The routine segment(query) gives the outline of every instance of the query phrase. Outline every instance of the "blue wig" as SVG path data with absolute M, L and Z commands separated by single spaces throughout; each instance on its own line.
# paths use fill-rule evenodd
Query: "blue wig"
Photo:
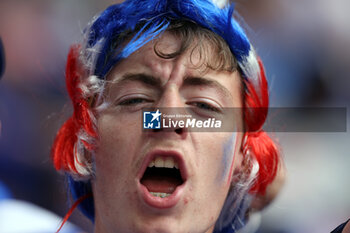
M 92 24 L 87 30 L 87 38 L 86 49 L 90 49 L 99 46 L 98 53 L 94 66 L 93 74 L 103 79 L 109 71 L 119 60 L 127 57 L 141 47 L 158 36 L 167 29 L 171 21 L 178 20 L 186 20 L 194 22 L 202 27 L 210 30 L 222 37 L 226 41 L 229 46 L 231 51 L 239 63 L 243 63 L 247 58 L 251 50 L 251 46 L 245 34 L 242 29 L 232 17 L 233 11 L 233 5 L 223 9 L 218 8 L 211 0 L 174 0 L 170 1 L 162 0 L 155 1 L 141 0 L 128 0 L 120 4 L 113 5 L 106 9 Z M 121 48 L 122 44 L 126 38 L 123 36 L 127 32 L 136 32 L 133 37 L 125 47 Z M 143 25 L 140 29 L 136 26 Z

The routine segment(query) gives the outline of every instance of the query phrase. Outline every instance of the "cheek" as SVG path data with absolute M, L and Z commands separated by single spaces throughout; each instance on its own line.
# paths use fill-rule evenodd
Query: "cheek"
M 237 141 L 237 134 L 238 133 L 234 132 L 227 141 L 225 141 L 222 147 L 222 153 L 221 162 L 219 166 L 220 167 L 218 175 L 218 183 L 221 184 L 225 182 L 229 184 L 233 166 L 235 154 Z
M 128 160 L 129 156 L 127 156 L 133 148 L 125 145 L 131 145 L 131 142 L 127 140 L 135 138 L 135 135 L 131 135 L 137 130 L 133 129 L 132 130 L 133 126 L 124 121 L 124 124 L 120 124 L 121 119 L 116 119 L 115 117 L 110 115 L 102 116 L 98 119 L 99 139 L 98 146 L 95 157 L 96 169 L 96 177 L 101 177 L 108 178 L 104 176 L 120 177 L 120 174 L 124 174 L 123 169 L 127 166 L 122 166 L 120 164 L 129 165 L 130 161 Z
M 129 176 L 130 169 L 132 162 L 132 156 L 134 153 L 134 147 L 129 145 L 134 145 L 129 141 L 134 140 L 135 142 L 137 135 L 134 133 L 141 131 L 136 129 L 127 121 L 125 121 L 112 115 L 103 115 L 98 120 L 99 138 L 98 147 L 95 154 L 95 177 L 93 181 L 93 187 L 94 195 L 96 198 L 95 202 L 101 207 L 99 211 L 114 216 L 119 215 L 114 211 L 116 206 L 123 206 L 122 203 L 126 202 L 130 203 L 130 199 L 132 196 L 132 190 L 127 188 L 131 186 Z
M 120 114 L 116 116 L 118 113 L 113 114 L 108 114 L 101 116 L 98 120 L 98 131 L 99 135 L 98 150 L 104 153 L 110 154 L 111 153 L 115 153 L 118 151 L 125 150 L 128 146 L 134 144 L 132 143 L 136 138 L 138 133 L 141 132 L 141 113 L 136 113 L 130 114 Z

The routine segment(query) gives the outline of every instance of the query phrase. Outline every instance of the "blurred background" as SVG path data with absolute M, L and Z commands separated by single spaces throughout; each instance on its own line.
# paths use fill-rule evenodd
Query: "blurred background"
M 66 214 L 71 204 L 66 192 L 67 186 L 65 179 L 53 169 L 50 154 L 50 148 L 57 130 L 70 114 L 71 109 L 64 81 L 65 62 L 69 47 L 73 43 L 79 42 L 82 30 L 90 19 L 97 13 L 116 1 L 68 0 L 0 0 L 0 33 L 6 53 L 6 69 L 0 84 L 0 180 L 7 189 L 6 193 L 14 199 L 27 201 L 62 216 Z M 350 1 L 344 0 L 236 0 L 236 17 L 246 25 L 248 34 L 258 53 L 264 62 L 270 85 L 271 99 L 271 107 L 298 107 L 302 106 L 329 107 L 350 107 L 350 13 Z M 261 223 L 258 232 L 263 233 L 300 233 L 329 232 L 350 217 L 350 136 L 348 127 L 345 133 L 273 133 L 281 146 L 287 170 L 287 180 L 283 189 L 275 202 L 265 209 L 259 219 Z M 82 216 L 79 211 L 75 212 L 70 220 L 86 232 L 91 232 L 91 223 Z

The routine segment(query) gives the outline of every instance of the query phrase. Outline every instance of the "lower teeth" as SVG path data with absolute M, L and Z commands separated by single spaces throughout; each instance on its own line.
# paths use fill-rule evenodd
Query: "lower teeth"
M 150 192 L 153 196 L 158 197 L 164 198 L 170 196 L 171 194 L 166 193 L 154 192 Z

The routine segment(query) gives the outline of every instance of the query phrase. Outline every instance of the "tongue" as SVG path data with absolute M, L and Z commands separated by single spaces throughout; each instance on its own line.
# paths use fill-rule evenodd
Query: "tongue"
M 142 184 L 147 188 L 149 192 L 157 192 L 166 193 L 170 194 L 174 192 L 174 191 L 178 185 L 181 185 L 182 181 L 178 179 L 173 177 L 167 177 L 155 175 L 151 175 L 153 176 L 145 176 L 141 181 Z

